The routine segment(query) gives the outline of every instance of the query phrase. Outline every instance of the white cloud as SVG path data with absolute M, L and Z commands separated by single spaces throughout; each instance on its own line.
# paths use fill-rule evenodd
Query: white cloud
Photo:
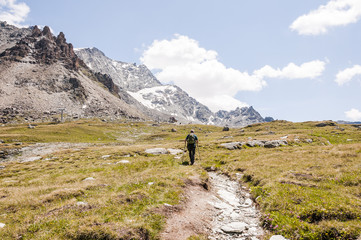
M 140 61 L 152 70 L 158 70 L 156 76 L 162 83 L 173 83 L 179 86 L 199 101 L 209 107 L 213 111 L 222 110 L 229 110 L 248 105 L 239 101 L 233 97 L 240 91 L 261 91 L 267 84 L 264 78 L 288 78 L 292 79 L 301 78 L 314 78 L 320 76 L 324 70 L 325 66 L 325 62 L 317 60 L 305 63 L 298 66 L 292 62 L 282 69 L 275 69 L 267 65 L 251 74 L 227 67 L 217 59 L 217 52 L 200 47 L 197 41 L 186 36 L 176 35 L 170 40 L 155 40 L 143 53 Z
M 358 110 L 353 108 L 350 110 L 345 112 L 347 118 L 353 121 L 360 121 L 361 119 L 361 112 Z
M 18 3 L 17 0 L 0 0 L 0 19 L 1 21 L 5 21 L 10 24 L 16 26 L 21 27 L 23 22 L 25 21 L 30 11 L 29 7 L 26 3 L 22 2 Z
M 353 67 L 344 69 L 344 70 L 338 72 L 338 73 L 336 76 L 336 80 L 335 80 L 340 86 L 350 81 L 357 75 L 361 75 L 361 66 L 359 65 L 354 65 Z
M 361 17 L 361 0 L 330 0 L 326 5 L 322 5 L 316 10 L 314 10 L 305 15 L 299 17 L 291 24 L 290 28 L 295 31 L 297 31 L 301 35 L 313 35 L 326 34 L 330 27 L 343 26 L 357 22 Z
M 254 71 L 254 76 L 255 75 L 261 78 L 267 77 L 270 78 L 282 78 L 295 79 L 310 78 L 312 79 L 321 76 L 323 72 L 325 69 L 326 62 L 325 62 L 318 60 L 308 62 L 304 63 L 299 66 L 293 63 L 290 63 L 285 67 L 281 69 L 277 68 L 277 69 L 272 68 L 271 66 L 267 65 L 262 68 L 258 70 Z
M 229 111 L 234 110 L 238 107 L 249 107 L 249 105 L 236 99 L 231 96 L 227 95 L 217 95 L 215 96 L 201 97 L 197 98 L 198 101 L 203 104 L 209 107 L 211 111 L 215 112 L 221 109 Z

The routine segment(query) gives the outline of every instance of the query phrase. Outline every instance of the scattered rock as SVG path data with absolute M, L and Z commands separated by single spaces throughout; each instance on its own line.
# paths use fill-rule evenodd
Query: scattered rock
M 148 182 L 148 186 L 149 184 L 150 186 L 154 184 L 154 182 Z
M 227 127 L 224 127 L 222 131 L 229 131 L 230 130 L 229 127 L 225 126 Z
M 221 146 L 230 150 L 239 149 L 242 147 L 243 143 L 241 142 L 232 142 L 230 143 L 224 143 L 219 146 Z
M 345 141 L 349 142 L 353 141 L 353 139 L 348 139 Z
M 257 146 L 262 147 L 264 146 L 266 141 L 262 140 L 253 140 L 249 141 L 245 144 L 249 147 L 255 147 Z
M 311 139 L 305 139 L 305 142 L 308 143 L 312 143 L 314 141 Z
M 288 240 L 285 238 L 281 235 L 274 235 L 269 239 L 272 240 Z
M 85 202 L 80 201 L 75 204 L 78 206 L 87 206 L 88 204 L 89 203 Z
M 168 154 L 168 150 L 164 148 L 153 148 L 151 149 L 146 149 L 145 152 L 149 154 L 157 155 L 164 154 Z
M 226 233 L 242 233 L 246 230 L 247 226 L 249 225 L 243 222 L 233 222 L 221 227 L 221 230 L 225 232 Z
M 288 144 L 287 140 L 273 140 L 269 141 L 263 140 L 250 140 L 246 142 L 238 142 L 224 143 L 219 146 L 226 148 L 230 150 L 239 149 L 241 149 L 243 145 L 245 145 L 249 147 L 257 147 L 273 148 L 278 147 L 284 145 L 288 145 Z
M 5 168 L 5 166 L 0 166 L 0 170 Z
M 183 150 L 181 149 L 176 149 L 168 148 L 167 150 L 170 154 L 175 155 L 182 153 L 183 153 Z
M 285 140 L 275 140 L 271 141 L 267 141 L 264 145 L 265 148 L 273 148 L 278 147 L 282 145 L 286 145 L 289 143 Z
M 336 123 L 331 121 L 329 122 L 322 122 L 315 125 L 317 127 L 321 127 L 332 126 L 336 126 Z
M 164 206 L 168 207 L 172 207 L 173 205 L 166 203 L 164 203 Z
M 82 181 L 94 181 L 96 179 L 92 177 L 87 177 L 89 178 L 86 178 Z
M 119 161 L 115 164 L 120 164 L 118 163 L 125 164 L 130 163 L 130 161 L 128 160 L 121 160 Z
M 0 139 L 0 143 L 5 143 L 4 140 Z
M 4 228 L 6 225 L 7 224 L 1 223 L 0 224 L 0 228 Z
M 17 142 L 13 145 L 19 146 L 22 145 L 22 142 Z
M 103 159 L 111 157 L 111 155 L 103 155 L 102 157 Z
M 28 126 L 29 129 L 35 129 L 35 126 L 32 126 L 30 123 Z
M 177 130 L 173 128 L 172 127 L 171 132 L 177 132 Z

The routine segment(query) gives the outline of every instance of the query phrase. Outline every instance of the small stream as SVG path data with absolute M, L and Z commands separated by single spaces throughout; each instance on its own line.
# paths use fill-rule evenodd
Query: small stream
M 245 187 L 243 187 L 238 183 L 229 179 L 227 176 L 221 175 L 213 172 L 209 172 L 210 182 L 213 190 L 216 194 L 213 201 L 209 203 L 215 207 L 216 211 L 215 216 L 212 222 L 212 229 L 208 239 L 215 240 L 255 240 L 260 239 L 264 232 L 260 225 L 260 214 Z

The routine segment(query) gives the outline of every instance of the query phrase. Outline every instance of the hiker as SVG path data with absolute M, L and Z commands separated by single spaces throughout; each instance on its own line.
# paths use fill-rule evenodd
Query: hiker
M 191 165 L 195 164 L 194 163 L 196 148 L 198 145 L 198 139 L 196 135 L 195 136 L 194 131 L 193 128 L 187 136 L 185 140 L 185 145 L 187 142 L 187 148 L 189 152 L 190 162 L 191 160 Z

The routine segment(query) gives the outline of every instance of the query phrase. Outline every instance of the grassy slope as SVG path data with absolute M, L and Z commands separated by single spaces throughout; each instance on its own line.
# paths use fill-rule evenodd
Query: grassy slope
M 21 236 L 25 239 L 99 239 L 144 238 L 148 236 L 155 240 L 165 221 L 164 216 L 168 210 L 164 203 L 174 205 L 181 201 L 186 179 L 196 175 L 206 179 L 205 169 L 214 167 L 234 178 L 241 174 L 252 190 L 253 195 L 263 212 L 263 225 L 273 233 L 282 234 L 292 239 L 352 239 L 361 233 L 361 160 L 361 131 L 352 126 L 341 125 L 342 129 L 332 126 L 317 128 L 313 122 L 303 123 L 274 122 L 256 125 L 246 128 L 244 132 L 239 129 L 232 129 L 228 132 L 222 132 L 221 128 L 209 126 L 182 126 L 168 125 L 152 126 L 152 123 L 104 123 L 96 120 L 74 122 L 55 125 L 42 124 L 33 129 L 28 129 L 26 125 L 0 127 L 0 138 L 6 142 L 9 146 L 0 145 L 4 149 L 16 147 L 13 143 L 21 141 L 25 145 L 36 142 L 86 142 L 95 144 L 85 149 L 61 151 L 48 156 L 46 161 L 42 160 L 25 163 L 8 162 L 0 164 L 6 167 L 0 171 L 0 222 L 7 226 L 0 230 L 0 239 L 13 239 Z M 196 167 L 184 166 L 171 155 L 155 156 L 143 153 L 145 149 L 153 147 L 184 148 L 183 140 L 190 128 L 194 128 L 200 140 L 201 159 Z M 231 151 L 218 146 L 222 143 L 236 141 L 246 141 L 250 138 L 257 139 L 277 139 L 288 134 L 289 146 L 272 149 L 258 148 L 247 148 Z M 130 160 L 129 164 L 116 164 L 119 160 Z M 89 203 L 83 207 L 76 204 L 81 201 Z M 88 177 L 94 177 L 94 181 L 82 181 Z M 313 143 L 306 143 L 305 139 L 312 139 Z M 171 128 L 176 128 L 177 132 L 171 132 Z M 105 155 L 112 155 L 108 158 L 101 158 Z

